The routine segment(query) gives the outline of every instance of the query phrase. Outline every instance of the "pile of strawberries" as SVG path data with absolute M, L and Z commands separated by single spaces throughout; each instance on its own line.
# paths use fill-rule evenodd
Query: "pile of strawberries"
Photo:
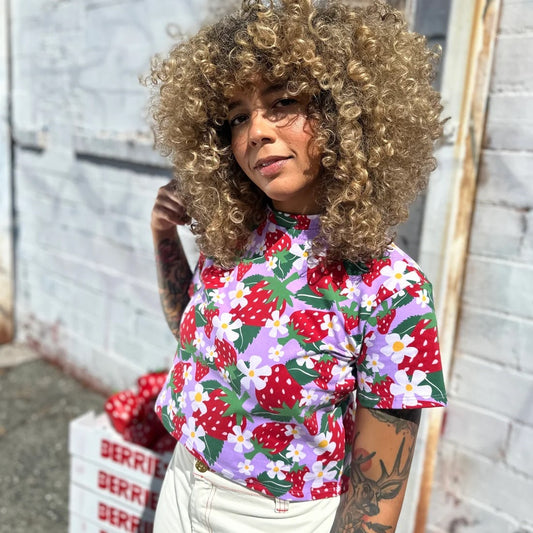
M 166 430 L 155 413 L 154 408 L 157 396 L 166 379 L 166 372 L 154 372 L 141 376 L 137 381 L 138 391 L 126 390 L 114 394 L 107 399 L 105 409 L 115 429 L 128 441 L 151 449 L 159 453 L 170 452 L 174 449 L 176 441 Z

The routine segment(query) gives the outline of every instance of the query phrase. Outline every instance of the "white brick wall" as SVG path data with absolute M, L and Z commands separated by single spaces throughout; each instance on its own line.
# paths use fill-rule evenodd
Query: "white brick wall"
M 533 181 L 531 171 L 533 167 L 533 37 L 533 0 L 503 0 L 491 85 L 485 136 L 459 325 L 450 380 L 448 384 L 450 403 L 440 445 L 438 466 L 430 512 L 428 532 L 495 533 L 521 533 L 533 531 L 533 409 L 533 359 L 531 355 L 533 334 Z

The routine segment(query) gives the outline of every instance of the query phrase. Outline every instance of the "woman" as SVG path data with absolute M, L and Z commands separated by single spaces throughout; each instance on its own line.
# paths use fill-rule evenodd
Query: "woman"
M 174 47 L 166 59 L 154 60 L 150 81 L 160 89 L 152 104 L 156 140 L 174 164 L 176 180 L 159 190 L 152 217 L 161 298 L 167 320 L 179 343 L 172 369 L 158 399 L 157 413 L 178 444 L 162 488 L 155 524 L 155 532 L 186 531 L 394 532 L 411 463 L 421 408 L 446 404 L 431 287 L 415 262 L 393 244 L 391 229 L 407 218 L 407 206 L 421 190 L 435 164 L 431 150 L 441 131 L 439 95 L 431 87 L 436 54 L 426 49 L 424 38 L 408 31 L 399 13 L 380 3 L 365 9 L 351 9 L 337 2 L 314 4 L 308 0 L 285 0 L 274 4 L 245 0 L 241 9 Z M 189 270 L 175 228 L 190 221 L 202 254 L 194 274 Z

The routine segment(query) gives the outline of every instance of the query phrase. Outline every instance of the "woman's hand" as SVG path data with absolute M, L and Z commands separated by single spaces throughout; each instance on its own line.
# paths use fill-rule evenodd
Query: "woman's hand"
M 175 186 L 171 180 L 169 183 L 159 188 L 157 196 L 152 210 L 151 219 L 151 227 L 153 232 L 163 232 L 174 229 L 178 225 L 183 225 L 190 222 L 190 218 L 187 214 L 186 210 L 177 194 L 175 192 Z

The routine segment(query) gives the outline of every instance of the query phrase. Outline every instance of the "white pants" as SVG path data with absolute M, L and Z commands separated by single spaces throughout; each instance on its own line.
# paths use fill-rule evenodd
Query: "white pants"
M 333 523 L 340 498 L 336 497 L 313 501 L 297 502 L 289 502 L 266 496 L 226 479 L 219 475 L 209 471 L 203 472 L 196 467 L 197 460 L 178 442 L 164 479 L 155 516 L 154 533 L 329 533 Z

